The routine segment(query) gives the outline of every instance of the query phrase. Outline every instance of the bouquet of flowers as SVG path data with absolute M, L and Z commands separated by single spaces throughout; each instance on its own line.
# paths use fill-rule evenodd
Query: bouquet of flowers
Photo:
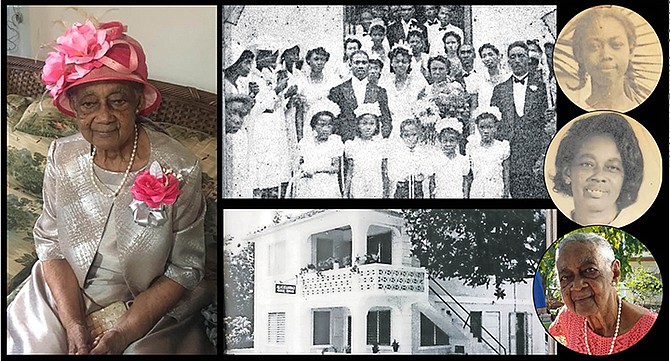
M 419 120 L 422 127 L 423 141 L 427 144 L 434 144 L 437 139 L 437 134 L 435 130 L 435 124 L 441 119 L 440 114 L 440 110 L 435 102 L 430 98 L 426 97 L 418 100 L 414 103 L 411 110 L 413 117 Z
M 462 121 L 465 119 L 469 119 L 469 107 L 467 93 L 457 90 L 446 93 L 440 93 L 435 95 L 434 98 L 436 104 L 440 110 L 441 117 L 452 117 L 457 118 Z

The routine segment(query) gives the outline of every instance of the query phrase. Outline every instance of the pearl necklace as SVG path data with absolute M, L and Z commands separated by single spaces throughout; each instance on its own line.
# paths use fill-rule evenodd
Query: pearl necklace
M 125 171 L 124 177 L 119 185 L 115 191 L 111 193 L 104 191 L 99 187 L 97 183 L 99 179 L 96 175 L 94 169 L 94 158 L 96 153 L 96 149 L 94 146 L 91 156 L 91 176 L 93 184 L 97 191 L 103 195 L 108 198 L 115 198 L 119 194 L 125 183 L 128 177 L 133 164 L 135 159 L 138 142 L 138 129 L 135 125 L 135 133 L 133 147 L 129 163 Z
M 608 355 L 612 354 L 619 331 L 622 303 L 622 299 L 621 301 L 617 295 L 618 309 L 616 325 L 615 330 L 610 349 Z M 587 349 L 588 355 L 592 355 L 589 345 L 587 337 L 587 321 L 585 317 L 584 322 L 584 340 Z

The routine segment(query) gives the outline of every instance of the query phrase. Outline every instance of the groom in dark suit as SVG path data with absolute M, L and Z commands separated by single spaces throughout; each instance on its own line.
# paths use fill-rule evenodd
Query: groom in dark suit
M 391 48 L 400 41 L 405 41 L 410 28 L 418 28 L 421 32 L 423 36 L 423 39 L 428 39 L 428 34 L 426 26 L 420 23 L 415 17 L 415 9 L 414 5 L 401 5 L 399 11 L 399 20 L 389 25 L 387 29 L 387 37 Z M 429 53 L 428 45 L 426 45 L 425 53 Z
M 337 120 L 334 132 L 342 137 L 342 141 L 350 140 L 354 139 L 357 133 L 358 125 L 356 121 L 355 109 L 362 103 L 373 103 L 378 102 L 381 113 L 379 121 L 380 125 L 380 132 L 385 139 L 390 135 L 392 126 L 387 94 L 385 89 L 369 82 L 367 78 L 369 71 L 369 57 L 365 51 L 359 50 L 351 55 L 350 60 L 352 74 L 352 78 L 337 86 L 331 89 L 329 93 L 328 98 L 339 106 L 341 112 Z
M 491 105 L 499 108 L 502 116 L 501 122 L 498 128 L 498 138 L 508 140 L 510 144 L 510 192 L 512 198 L 549 198 L 544 182 L 543 171 L 544 156 L 551 137 L 544 129 L 549 120 L 546 115 L 548 107 L 546 87 L 539 75 L 529 71 L 528 47 L 525 42 L 517 41 L 508 46 L 508 61 L 513 74 L 508 80 L 495 86 L 492 94 Z

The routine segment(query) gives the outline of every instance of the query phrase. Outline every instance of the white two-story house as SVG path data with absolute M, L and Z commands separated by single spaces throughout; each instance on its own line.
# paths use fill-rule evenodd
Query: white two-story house
M 254 353 L 288 354 L 346 352 L 356 354 L 376 352 L 385 353 L 395 352 L 409 354 L 546 354 L 546 334 L 535 312 L 532 296 L 532 277 L 525 283 L 503 285 L 507 297 L 500 299 L 494 298 L 492 289 L 465 287 L 460 280 L 439 281 L 430 278 L 426 271 L 411 254 L 409 238 L 403 229 L 404 219 L 399 212 L 388 210 L 315 210 L 305 215 L 251 234 L 247 240 L 255 243 L 254 332 Z

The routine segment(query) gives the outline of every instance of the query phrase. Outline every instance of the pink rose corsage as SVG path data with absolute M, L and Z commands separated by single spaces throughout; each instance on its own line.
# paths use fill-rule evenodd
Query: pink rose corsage
M 149 169 L 137 175 L 130 191 L 134 198 L 133 202 L 130 205 L 134 218 L 135 222 L 143 226 L 159 226 L 163 224 L 167 221 L 166 210 L 166 206 L 173 204 L 181 193 L 179 188 L 180 174 L 175 175 L 171 170 L 164 170 L 156 160 L 151 164 Z

